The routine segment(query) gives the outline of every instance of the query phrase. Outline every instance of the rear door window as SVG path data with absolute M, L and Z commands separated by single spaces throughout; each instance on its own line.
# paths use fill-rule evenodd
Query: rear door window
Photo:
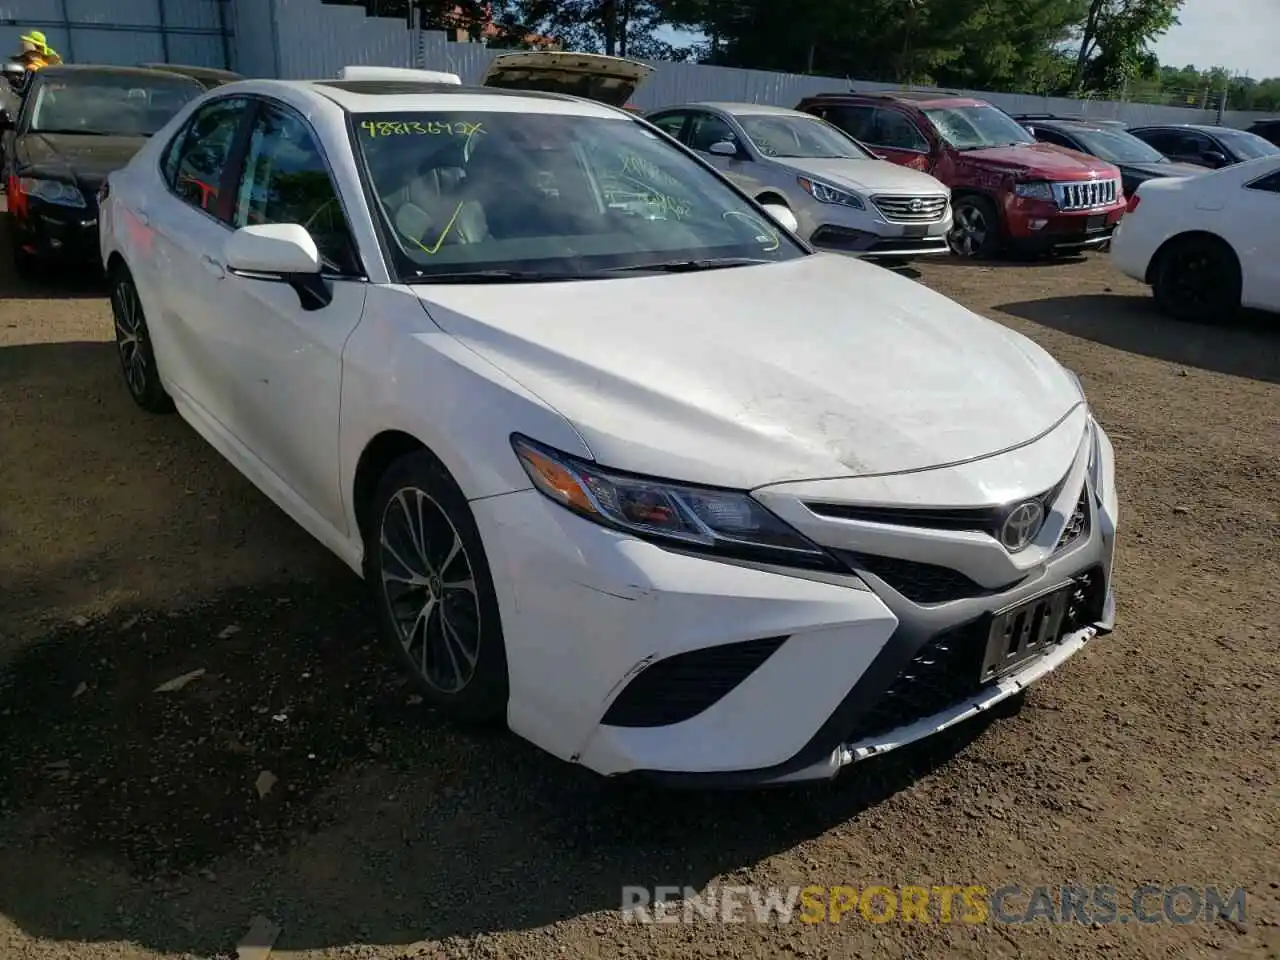
M 928 152 L 928 142 L 913 121 L 902 112 L 891 108 L 879 108 L 875 110 L 874 131 L 870 142 L 876 145 L 902 150 Z
M 218 216 L 218 196 L 235 136 L 246 116 L 248 101 L 244 98 L 231 98 L 215 101 L 199 109 L 173 143 L 163 163 L 165 177 L 174 193 L 185 202 L 213 216 Z
M 844 106 L 827 107 L 824 118 L 856 139 L 863 142 L 873 142 L 875 107 L 860 105 L 848 105 Z

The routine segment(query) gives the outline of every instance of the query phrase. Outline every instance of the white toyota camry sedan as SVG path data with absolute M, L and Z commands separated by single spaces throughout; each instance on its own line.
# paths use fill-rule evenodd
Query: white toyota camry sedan
M 100 227 L 125 385 L 145 411 L 175 410 L 277 504 L 368 582 L 382 633 L 433 703 L 461 717 L 498 719 L 554 755 L 606 775 L 645 774 L 680 783 L 759 784 L 828 777 L 846 765 L 945 728 L 1015 695 L 1113 625 L 1111 574 L 1117 512 L 1112 446 L 1092 415 L 1077 378 L 1031 341 L 909 280 L 862 261 L 812 251 L 696 155 L 620 108 L 560 94 L 367 79 L 304 82 L 246 81 L 217 88 L 188 107 L 104 187 Z

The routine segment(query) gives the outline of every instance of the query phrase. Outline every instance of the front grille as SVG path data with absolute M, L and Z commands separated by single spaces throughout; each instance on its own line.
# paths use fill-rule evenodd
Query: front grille
M 910 223 L 935 222 L 942 219 L 947 208 L 948 200 L 945 196 L 893 196 L 873 196 L 872 201 L 884 218 L 889 221 Z
M 980 680 L 992 618 L 988 616 L 937 634 L 925 643 L 876 703 L 859 717 L 845 742 L 850 743 L 877 736 L 945 711 L 978 695 L 995 681 L 984 683 Z M 1104 582 L 1101 570 L 1093 569 L 1077 578 L 1063 619 L 1061 636 L 1066 636 L 1101 619 L 1104 603 Z
M 1087 536 L 1090 530 L 1089 490 L 1087 484 L 1082 487 L 1080 495 L 1072 514 L 1069 518 L 1055 547 L 1055 553 L 1062 552 L 1082 538 Z
M 860 554 L 843 551 L 832 551 L 855 572 L 865 571 L 877 577 L 908 600 L 918 604 L 938 604 L 982 595 L 991 592 L 958 571 L 942 566 L 904 559 Z
M 610 706 L 601 722 L 607 725 L 622 727 L 655 727 L 682 722 L 703 712 L 728 694 L 769 658 L 785 641 L 786 637 L 765 638 L 698 649 L 659 660 L 646 667 L 629 682 Z
M 1122 190 L 1118 179 L 1086 181 L 1053 183 L 1052 188 L 1057 205 L 1060 210 L 1081 210 L 1111 205 L 1116 202 Z

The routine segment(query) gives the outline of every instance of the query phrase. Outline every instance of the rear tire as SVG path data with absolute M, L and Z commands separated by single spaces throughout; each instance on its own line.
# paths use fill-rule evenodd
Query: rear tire
M 172 400 L 162 385 L 143 308 L 133 278 L 127 269 L 122 266 L 114 270 L 111 277 L 111 303 L 115 327 L 117 348 L 127 389 L 137 405 L 147 412 L 159 414 L 171 412 L 174 408 Z
M 365 526 L 365 578 L 372 593 L 380 630 L 426 699 L 457 720 L 492 724 L 505 719 L 509 692 L 505 647 L 497 597 L 480 534 L 464 495 L 449 474 L 429 452 L 422 450 L 395 461 L 379 482 Z
M 999 215 L 994 204 L 983 196 L 963 196 L 953 202 L 953 226 L 947 237 L 947 242 L 954 255 L 966 259 L 992 259 L 998 255 L 1003 245 L 1003 235 Z
M 1153 270 L 1152 287 L 1158 308 L 1169 317 L 1180 321 L 1196 323 L 1213 323 L 1229 319 L 1239 312 L 1242 280 L 1239 262 L 1233 250 L 1222 240 L 1208 236 L 1190 236 L 1173 240 L 1160 252 Z

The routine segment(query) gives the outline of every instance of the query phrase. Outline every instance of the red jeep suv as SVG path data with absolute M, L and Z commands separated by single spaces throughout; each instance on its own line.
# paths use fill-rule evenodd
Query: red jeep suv
M 941 92 L 849 93 L 820 94 L 803 99 L 795 108 L 828 120 L 884 158 L 931 174 L 951 188 L 955 227 L 947 238 L 953 252 L 962 257 L 991 258 L 1003 250 L 1038 252 L 1080 248 L 1106 243 L 1125 209 L 1120 170 L 1114 165 L 1079 152 L 1039 142 L 1005 112 L 982 100 Z

